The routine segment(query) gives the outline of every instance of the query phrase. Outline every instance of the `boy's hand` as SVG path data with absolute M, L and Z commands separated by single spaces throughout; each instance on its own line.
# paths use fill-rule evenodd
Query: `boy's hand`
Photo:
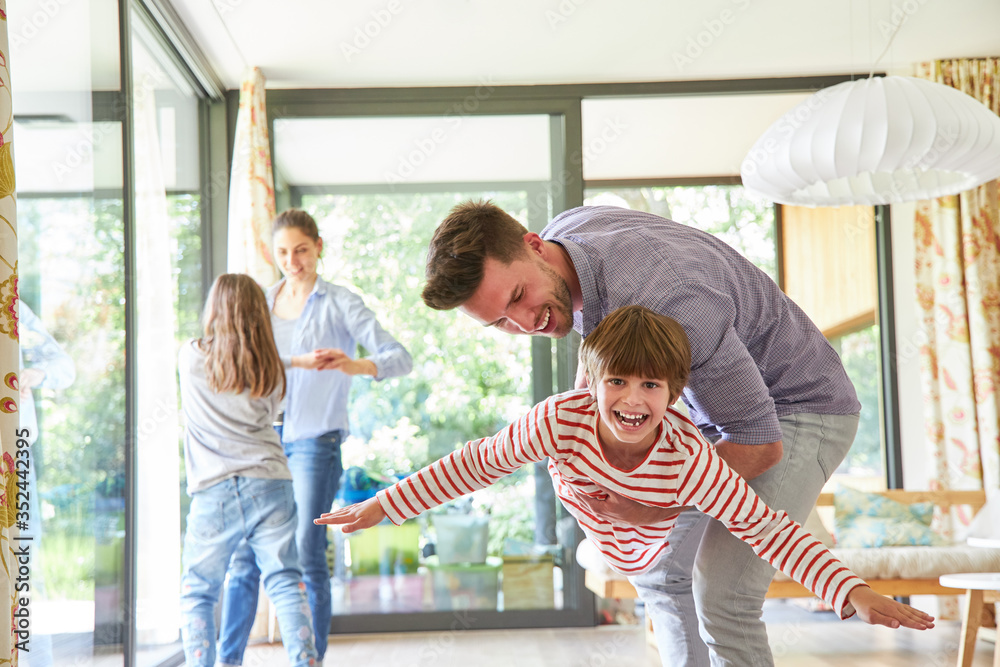
M 341 525 L 343 534 L 372 527 L 376 525 L 387 517 L 379 502 L 374 497 L 366 500 L 332 512 L 323 514 L 320 518 L 314 519 L 314 523 L 318 525 Z
M 603 493 L 603 498 L 596 495 L 585 495 L 581 493 L 574 494 L 578 501 L 589 509 L 595 515 L 620 524 L 639 526 L 648 525 L 668 519 L 678 514 L 688 507 L 663 508 L 646 505 L 632 500 L 595 484 Z
M 848 595 L 848 601 L 854 606 L 859 618 L 872 625 L 882 625 L 892 628 L 906 627 L 921 630 L 925 630 L 934 627 L 933 617 L 921 611 L 874 592 L 869 586 L 857 586 Z

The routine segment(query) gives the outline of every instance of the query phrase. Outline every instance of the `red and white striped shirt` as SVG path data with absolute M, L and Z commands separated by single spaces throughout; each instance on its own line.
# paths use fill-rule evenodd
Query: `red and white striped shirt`
M 668 538 L 677 518 L 639 527 L 618 523 L 590 512 L 577 498 L 600 493 L 598 485 L 640 503 L 663 508 L 693 506 L 722 522 L 734 535 L 751 545 L 754 552 L 831 604 L 844 619 L 854 613 L 847 603 L 848 592 L 865 583 L 783 511 L 776 512 L 759 499 L 745 481 L 727 465 L 688 418 L 669 408 L 656 441 L 644 461 L 629 471 L 614 467 L 604 456 L 597 433 L 598 412 L 595 400 L 587 389 L 558 394 L 535 406 L 529 413 L 494 436 L 472 442 L 376 495 L 388 518 L 397 525 L 429 509 L 489 485 L 526 464 L 547 458 L 556 493 L 612 568 L 627 576 L 647 571 L 669 547 Z

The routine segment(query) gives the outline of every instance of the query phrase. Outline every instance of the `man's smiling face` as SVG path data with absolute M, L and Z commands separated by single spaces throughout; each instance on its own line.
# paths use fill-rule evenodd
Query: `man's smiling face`
M 538 255 L 530 251 L 526 257 L 506 264 L 491 258 L 485 259 L 483 279 L 476 291 L 459 309 L 485 326 L 493 326 L 507 333 L 545 336 L 555 338 L 565 337 L 573 327 L 571 294 L 565 280 Z

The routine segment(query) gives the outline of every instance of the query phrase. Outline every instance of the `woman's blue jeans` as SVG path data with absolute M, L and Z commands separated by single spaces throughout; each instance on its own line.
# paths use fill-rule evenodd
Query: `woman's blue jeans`
M 298 515 L 296 541 L 314 624 L 317 653 L 320 661 L 324 658 L 331 623 L 332 607 L 330 575 L 326 557 L 327 541 L 326 527 L 314 525 L 313 519 L 330 510 L 337 492 L 342 471 L 341 447 L 344 431 L 336 430 L 317 437 L 283 443 L 292 475 L 295 501 Z M 225 665 L 241 665 L 256 611 L 260 573 L 245 543 L 233 555 L 223 601 L 219 645 L 219 663 Z
M 295 542 L 296 512 L 290 480 L 233 477 L 193 494 L 184 538 L 181 604 L 183 645 L 187 667 L 214 667 L 216 659 L 214 608 L 222 589 L 231 555 L 242 545 L 263 575 L 265 589 L 276 608 L 291 667 L 311 667 L 317 664 L 313 627 L 298 561 Z

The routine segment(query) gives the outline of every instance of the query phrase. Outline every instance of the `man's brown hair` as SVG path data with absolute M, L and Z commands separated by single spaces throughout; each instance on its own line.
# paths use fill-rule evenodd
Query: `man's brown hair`
M 469 299 L 478 288 L 483 278 L 485 260 L 490 257 L 507 265 L 527 254 L 523 236 L 529 232 L 522 224 L 490 201 L 466 201 L 456 206 L 439 225 L 430 242 L 426 267 L 426 283 L 421 295 L 426 306 L 439 310 L 448 310 L 460 306 Z
M 594 385 L 607 377 L 634 376 L 665 381 L 673 398 L 679 396 L 689 377 L 691 362 L 691 353 L 688 339 L 682 326 L 674 320 L 641 306 L 631 305 L 617 309 L 605 317 L 582 342 L 580 349 L 580 362 L 584 367 L 590 384 Z

